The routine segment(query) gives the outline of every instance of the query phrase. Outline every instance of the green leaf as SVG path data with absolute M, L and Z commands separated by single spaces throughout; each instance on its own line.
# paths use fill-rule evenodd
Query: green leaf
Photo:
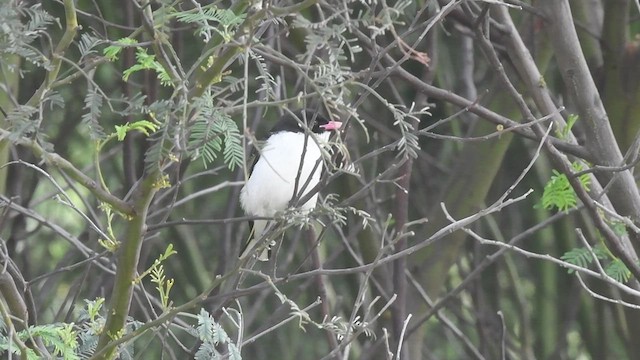
M 107 46 L 102 52 L 109 61 L 113 61 L 117 60 L 118 56 L 123 48 L 131 46 L 137 44 L 137 40 L 130 38 L 127 37 L 119 39 L 114 45 Z
M 84 33 L 80 35 L 80 40 L 77 45 L 81 55 L 81 60 L 88 56 L 96 53 L 95 48 L 105 42 L 99 36 L 95 36 L 91 33 Z
M 158 78 L 163 86 L 172 86 L 171 78 L 166 70 L 159 62 L 155 60 L 155 55 L 151 54 L 148 54 L 146 49 L 142 48 L 138 48 L 136 52 L 136 64 L 127 69 L 123 71 L 123 75 L 122 79 L 125 81 L 128 81 L 129 76 L 136 72 L 143 70 L 153 70 L 158 74 Z
M 604 244 L 600 243 L 593 247 L 593 252 L 596 256 L 597 259 L 602 260 L 606 260 L 612 258 L 613 256 L 608 248 L 606 248 Z
M 228 347 L 229 359 L 232 360 L 242 360 L 241 354 L 238 348 L 235 344 L 229 342 Z
M 211 102 L 206 102 L 202 99 L 198 99 L 196 106 L 200 107 L 200 112 L 192 127 L 189 142 L 189 150 L 190 156 L 194 159 L 202 159 L 203 163 L 205 167 L 216 159 L 219 153 L 222 151 L 224 161 L 228 168 L 233 171 L 235 167 L 243 165 L 244 151 L 242 144 L 242 137 L 236 123 L 227 115 L 214 108 L 211 107 Z
M 150 137 L 151 145 L 145 154 L 145 166 L 146 170 L 157 169 L 164 163 L 173 156 L 172 152 L 174 148 L 173 140 L 176 132 L 174 123 L 169 122 L 160 127 L 161 128 Z
M 589 249 L 585 248 L 574 248 L 561 256 L 561 260 L 563 260 L 569 263 L 583 268 L 587 268 L 589 264 L 593 263 L 593 257 Z M 574 269 L 569 269 L 568 272 L 570 274 L 574 272 Z
M 164 253 L 161 257 L 161 261 L 162 261 L 168 258 L 172 255 L 177 254 L 177 250 L 176 252 L 173 248 L 173 244 L 171 243 L 170 243 Z
M 18 55 L 34 65 L 49 70 L 53 68 L 49 57 L 42 54 L 33 43 L 40 39 L 43 41 L 49 41 L 50 25 L 60 21 L 42 8 L 41 2 L 16 2 L 2 1 L 0 8 L 0 55 L 11 54 Z
M 185 23 L 196 24 L 197 26 L 196 34 L 203 37 L 205 42 L 209 41 L 213 33 L 215 32 L 221 35 L 225 42 L 231 41 L 238 26 L 244 21 L 246 14 L 242 14 L 236 15 L 232 10 L 226 9 L 219 9 L 214 4 L 197 9 L 175 13 L 175 17 L 180 21 Z M 211 25 L 208 23 L 215 23 L 215 25 Z
M 545 186 L 542 198 L 542 204 L 545 209 L 551 209 L 555 207 L 561 211 L 565 211 L 576 206 L 577 202 L 576 196 L 565 174 L 560 174 L 557 170 L 553 170 L 553 175 L 549 182 Z
M 103 304 L 104 304 L 105 298 L 99 297 L 94 300 L 90 300 L 86 299 L 84 300 L 86 304 L 86 311 L 89 317 L 90 322 L 94 322 L 97 317 L 98 317 L 100 309 L 101 309 Z
M 84 108 L 87 112 L 81 116 L 81 121 L 89 130 L 89 135 L 92 140 L 103 140 L 106 136 L 102 127 L 99 122 L 99 119 L 102 113 L 103 97 L 94 89 L 90 89 L 87 93 L 84 100 L 85 104 Z
M 276 94 L 274 90 L 278 86 L 270 70 L 263 57 L 259 54 L 253 51 L 249 50 L 250 58 L 254 60 L 256 64 L 256 67 L 260 75 L 255 78 L 256 80 L 261 82 L 261 87 L 256 91 L 265 94 L 267 98 L 275 100 L 277 98 Z
M 605 273 L 617 281 L 623 283 L 627 282 L 631 278 L 631 273 L 625 264 L 619 259 L 616 259 L 610 263 L 605 269 Z
M 570 184 L 566 175 L 560 173 L 556 170 L 552 170 L 553 175 L 549 181 L 545 186 L 542 198 L 542 204 L 543 208 L 548 209 L 556 208 L 560 211 L 566 211 L 577 206 L 577 197 L 574 190 Z M 583 174 L 578 178 L 583 188 L 589 191 L 590 179 L 590 174 Z M 585 168 L 579 163 L 575 161 L 572 165 L 572 169 L 577 172 L 581 171 Z
M 566 139 L 569 133 L 576 122 L 579 118 L 579 116 L 575 114 L 570 114 L 567 119 L 566 124 L 560 131 L 556 130 L 556 136 L 561 139 Z
M 56 346 L 56 350 L 58 354 L 62 356 L 63 359 L 68 360 L 74 360 L 79 359 L 75 352 L 78 347 L 77 334 L 73 328 L 73 324 L 64 324 L 61 328 L 59 334 L 61 342 L 60 346 Z
M 139 120 L 133 123 L 127 123 L 124 125 L 115 125 L 116 134 L 118 141 L 123 141 L 126 136 L 128 132 L 136 130 L 141 132 L 147 136 L 154 132 L 158 130 L 159 126 L 157 124 L 147 120 Z
M 226 343 L 230 341 L 230 339 L 228 335 L 224 329 L 217 323 L 214 323 L 213 332 L 213 340 L 214 344 Z
M 75 360 L 79 359 L 76 350 L 78 348 L 77 335 L 73 328 L 73 324 L 68 324 L 63 323 L 59 324 L 51 324 L 36 326 L 31 326 L 26 330 L 21 331 L 18 333 L 19 337 L 22 341 L 27 341 L 33 338 L 40 338 L 46 346 L 53 346 L 53 353 L 62 357 L 62 359 Z
M 20 105 L 13 108 L 7 115 L 6 120 L 6 124 L 8 124 L 8 130 L 12 133 L 7 137 L 11 141 L 16 141 L 23 137 L 31 136 L 38 132 L 38 122 L 31 119 L 35 116 L 39 110 L 35 107 L 27 105 Z
M 617 236 L 626 236 L 628 235 L 627 228 L 624 222 L 620 221 L 612 221 L 607 223 L 609 226 Z
M 594 260 L 593 254 L 600 260 L 612 259 L 610 263 L 605 268 L 604 266 L 605 273 L 617 281 L 623 283 L 629 280 L 631 273 L 625 264 L 620 259 L 613 257 L 608 249 L 599 244 L 592 249 L 593 253 L 586 247 L 580 248 L 575 248 L 567 252 L 561 256 L 561 259 L 567 262 L 580 267 L 587 268 Z M 568 273 L 573 273 L 574 269 L 569 269 Z
M 589 188 L 591 179 L 590 174 L 584 174 L 580 176 L 579 175 L 578 179 L 582 186 L 587 192 L 591 189 Z M 586 169 L 584 167 L 581 163 L 577 162 L 573 162 L 575 163 L 572 163 L 572 169 L 576 172 L 580 172 Z
M 207 311 L 203 307 L 197 317 L 198 324 L 196 329 L 198 334 L 199 339 L 204 342 L 212 342 L 215 321 Z
M 233 342 L 221 325 L 216 322 L 213 318 L 205 309 L 201 309 L 199 314 L 197 316 L 198 323 L 196 327 L 197 336 L 202 342 L 195 356 L 196 359 L 217 359 L 221 358 L 221 354 L 216 349 L 216 347 L 223 344 L 227 344 L 227 348 L 231 359 L 241 360 L 241 357 L 237 347 Z

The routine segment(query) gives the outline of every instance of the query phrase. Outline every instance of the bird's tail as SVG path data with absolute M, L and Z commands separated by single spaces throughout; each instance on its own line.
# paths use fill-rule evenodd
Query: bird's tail
M 249 237 L 249 239 L 241 252 L 240 257 L 241 259 L 245 257 L 254 251 L 256 246 L 262 238 L 269 222 L 266 220 L 256 220 L 252 222 L 251 231 Z M 269 246 L 266 246 L 261 252 L 258 257 L 258 261 L 268 261 L 269 257 Z

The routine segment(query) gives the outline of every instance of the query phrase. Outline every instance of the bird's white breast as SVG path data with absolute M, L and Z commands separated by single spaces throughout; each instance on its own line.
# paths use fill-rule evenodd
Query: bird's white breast
M 242 207 L 248 215 L 259 216 L 274 216 L 276 212 L 286 210 L 293 195 L 305 145 L 305 133 L 281 132 L 270 136 L 260 152 L 260 158 L 254 167 L 250 177 L 241 192 L 240 198 Z M 322 169 L 321 149 L 316 141 L 322 144 L 328 140 L 329 134 L 325 133 L 314 138 L 307 136 L 303 163 L 297 187 L 297 192 L 306 194 L 318 184 Z M 304 210 L 309 210 L 315 207 L 317 200 L 317 193 L 307 202 L 299 207 Z M 305 187 L 305 184 L 310 177 L 311 179 Z

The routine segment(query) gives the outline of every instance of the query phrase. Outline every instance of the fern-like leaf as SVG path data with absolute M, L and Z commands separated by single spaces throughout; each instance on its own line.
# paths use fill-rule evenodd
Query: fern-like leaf
M 129 68 L 123 71 L 123 75 L 122 79 L 125 81 L 128 81 L 129 76 L 134 73 L 143 70 L 154 70 L 157 74 L 158 78 L 162 86 L 171 86 L 172 84 L 171 78 L 166 69 L 155 59 L 155 55 L 151 54 L 148 54 L 146 49 L 142 48 L 138 48 L 136 52 L 136 58 L 137 62 Z
M 31 118 L 38 113 L 38 109 L 32 106 L 24 105 L 19 105 L 11 110 L 7 115 L 8 130 L 10 131 L 9 140 L 11 141 L 15 141 L 23 137 L 29 136 L 37 132 L 38 128 L 38 122 Z
M 178 20 L 185 23 L 196 24 L 197 26 L 196 34 L 203 37 L 204 41 L 207 42 L 211 39 L 213 33 L 215 32 L 221 35 L 225 42 L 230 42 L 236 29 L 244 20 L 247 15 L 243 14 L 236 15 L 233 11 L 226 9 L 220 9 L 213 5 L 182 12 L 179 12 L 174 15 Z M 215 26 L 209 24 L 215 22 Z
M 556 170 L 552 170 L 553 174 L 550 180 L 545 186 L 542 198 L 542 204 L 543 208 L 548 209 L 556 208 L 560 211 L 566 211 L 577 206 L 577 197 L 566 175 L 560 173 Z M 589 191 L 590 181 L 590 174 L 583 174 L 577 178 L 581 185 L 585 190 Z M 573 171 L 578 172 L 584 170 L 584 167 L 578 161 L 571 164 Z
M 587 191 L 589 191 L 589 189 L 591 178 L 589 174 L 583 174 L 578 177 L 578 179 L 582 187 Z M 582 164 L 578 162 L 574 162 L 573 164 L 572 162 L 572 167 L 573 171 L 578 172 L 582 171 L 585 169 L 583 165 Z
M 579 267 L 586 268 L 594 261 L 593 257 L 589 249 L 585 248 L 574 248 L 562 255 L 561 259 L 571 264 L 575 265 Z M 573 268 L 568 270 L 570 274 L 574 272 Z
M 11 6 L 0 6 L 0 22 L 4 25 L 0 27 L 0 57 L 4 54 L 14 54 L 23 58 L 36 66 L 51 70 L 52 66 L 49 58 L 40 52 L 34 47 L 30 45 L 45 33 L 48 26 L 58 20 L 42 9 L 42 4 L 38 2 L 31 6 L 27 6 L 28 2 L 17 2 Z
M 625 264 L 619 259 L 614 259 L 605 269 L 605 273 L 617 281 L 623 283 L 627 282 L 631 278 L 631 273 Z
M 205 309 L 201 309 L 197 317 L 198 324 L 196 328 L 198 336 L 201 341 L 209 341 L 209 342 L 213 340 L 213 333 L 215 321 L 212 317 Z
M 256 92 L 261 92 L 269 99 L 276 99 L 276 95 L 274 90 L 277 86 L 276 82 L 271 73 L 268 69 L 263 57 L 251 50 L 249 52 L 250 57 L 254 60 L 257 66 L 258 71 L 260 75 L 256 77 L 256 81 L 261 81 L 262 83 L 260 87 Z
M 132 123 L 127 122 L 126 124 L 121 126 L 117 125 L 115 126 L 116 134 L 118 141 L 123 141 L 127 133 L 131 131 L 137 131 L 142 132 L 145 136 L 149 136 L 152 133 L 158 130 L 158 126 L 156 123 L 142 119 L 144 120 L 139 120 Z
M 232 360 L 242 360 L 242 358 L 239 350 L 237 346 L 233 343 L 229 343 L 228 346 L 229 359 Z
M 212 100 L 208 96 L 196 100 L 196 106 L 200 107 L 200 112 L 191 128 L 191 132 L 189 140 L 189 150 L 190 156 L 194 159 L 202 159 L 204 166 L 206 166 L 217 158 L 218 155 L 222 150 L 224 162 L 230 170 L 234 170 L 236 166 L 241 166 L 243 162 L 243 154 L 242 137 L 236 123 L 227 115 L 212 107 Z
M 234 170 L 236 166 L 241 166 L 243 162 L 244 152 L 240 132 L 235 122 L 230 117 L 224 117 L 224 120 L 216 122 L 216 127 L 224 136 L 224 152 L 223 150 L 224 161 L 228 168 L 232 171 Z
M 81 123 L 89 128 L 89 135 L 92 140 L 103 140 L 106 136 L 102 127 L 99 123 L 99 119 L 101 115 L 101 110 L 103 103 L 103 97 L 94 89 L 90 89 L 87 93 L 84 100 L 85 105 L 83 109 L 87 112 L 81 116 Z
M 577 203 L 576 195 L 565 174 L 560 174 L 557 170 L 553 170 L 553 175 L 549 181 L 545 186 L 542 198 L 542 206 L 546 209 L 556 208 L 560 211 L 567 211 L 567 210 L 575 207 Z
M 217 350 L 217 346 L 227 344 L 228 354 L 231 359 L 241 360 L 240 352 L 227 333 L 220 324 L 216 322 L 210 314 L 202 308 L 197 316 L 197 324 L 196 329 L 197 335 L 202 343 L 196 353 L 195 358 L 198 359 L 223 359 L 222 354 Z
M 575 114 L 570 114 L 566 122 L 566 125 L 560 130 L 556 130 L 556 136 L 561 139 L 566 139 L 569 133 L 576 122 L 579 118 L 579 116 Z
M 103 44 L 104 40 L 100 39 L 99 37 L 95 36 L 90 33 L 84 33 L 80 35 L 80 40 L 77 44 L 81 56 L 80 61 L 84 60 L 88 56 L 97 54 L 95 48 Z
M 146 170 L 159 169 L 165 164 L 175 159 L 173 152 L 177 146 L 175 142 L 177 138 L 176 133 L 177 124 L 171 120 L 173 116 L 172 111 L 175 105 L 171 100 L 158 100 L 147 106 L 143 106 L 143 112 L 149 114 L 149 117 L 153 119 L 158 127 L 157 129 L 148 139 L 152 144 L 145 154 L 145 162 Z
M 110 61 L 115 61 L 118 57 L 123 48 L 137 44 L 137 40 L 130 38 L 127 37 L 119 39 L 115 44 L 106 47 L 103 51 L 104 56 Z
M 617 236 L 627 236 L 628 234 L 627 228 L 625 223 L 621 221 L 608 221 L 607 223 L 609 226 Z
M 412 158 L 416 158 L 420 149 L 419 140 L 414 125 L 407 120 L 411 119 L 419 122 L 419 116 L 425 114 L 429 115 L 427 108 L 421 110 L 413 113 L 413 108 L 409 109 L 409 111 L 405 112 L 401 110 L 395 105 L 387 103 L 387 107 L 391 110 L 395 120 L 394 125 L 400 129 L 401 135 L 397 147 L 402 155 L 403 156 Z
M 219 135 L 213 131 L 213 125 L 205 119 L 198 119 L 192 128 L 190 137 L 189 146 L 191 150 L 191 155 L 193 159 L 201 158 L 206 168 L 208 163 L 213 162 L 222 148 L 222 141 Z
M 173 148 L 172 135 L 172 125 L 166 125 L 161 127 L 153 134 L 149 138 L 152 144 L 146 152 L 145 155 L 145 165 L 147 170 L 156 169 L 160 169 L 165 160 L 169 158 Z

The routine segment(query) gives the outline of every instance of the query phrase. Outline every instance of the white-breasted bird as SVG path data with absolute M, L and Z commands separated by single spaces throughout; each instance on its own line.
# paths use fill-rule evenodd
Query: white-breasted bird
M 321 147 L 327 145 L 331 132 L 341 128 L 342 122 L 329 120 L 321 115 L 309 110 L 299 110 L 292 113 L 288 112 L 273 127 L 259 152 L 259 155 L 240 194 L 240 203 L 247 216 L 266 217 L 274 217 L 276 213 L 287 209 L 295 194 L 297 199 L 303 199 L 319 182 L 323 167 L 322 152 Z M 253 251 L 267 228 L 270 220 L 254 220 L 249 240 L 240 254 L 241 259 Z M 317 192 L 303 204 L 297 204 L 297 209 L 307 213 L 317 205 Z M 269 259 L 268 245 L 257 258 L 263 262 Z

